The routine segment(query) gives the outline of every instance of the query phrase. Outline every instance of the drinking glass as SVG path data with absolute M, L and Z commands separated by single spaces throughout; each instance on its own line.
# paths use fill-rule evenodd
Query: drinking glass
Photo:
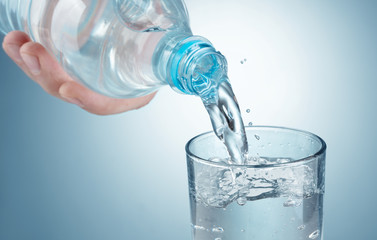
M 246 128 L 249 147 L 249 152 L 244 165 L 231 164 L 223 143 L 211 132 L 205 133 L 195 137 L 188 142 L 186 146 L 191 214 L 192 234 L 192 240 L 280 240 L 322 239 L 323 205 L 325 170 L 325 160 L 326 144 L 321 138 L 311 133 L 299 130 L 280 127 L 257 126 Z

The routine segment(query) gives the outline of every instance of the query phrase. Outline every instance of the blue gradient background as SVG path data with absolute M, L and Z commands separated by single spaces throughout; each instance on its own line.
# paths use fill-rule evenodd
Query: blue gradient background
M 51 97 L 29 79 L 0 51 L 1 72 L 0 99 L 0 239 L 11 240 L 47 239 L 52 240 L 112 239 L 190 239 L 189 206 L 184 145 L 193 136 L 211 128 L 206 113 L 198 98 L 176 94 L 167 87 L 162 89 L 152 103 L 143 109 L 113 116 L 102 117 L 86 113 L 77 107 Z M 228 58 L 230 78 L 244 114 L 245 121 L 260 125 L 278 125 L 308 130 L 321 136 L 328 143 L 325 209 L 325 239 L 375 239 L 377 222 L 376 160 L 377 116 L 376 108 L 377 98 L 377 1 L 371 0 L 324 0 L 308 1 L 296 0 L 246 1 L 187 0 L 193 32 L 205 36 Z M 245 58 L 247 62 L 240 65 L 240 60 Z M 251 108 L 251 115 L 244 111 Z

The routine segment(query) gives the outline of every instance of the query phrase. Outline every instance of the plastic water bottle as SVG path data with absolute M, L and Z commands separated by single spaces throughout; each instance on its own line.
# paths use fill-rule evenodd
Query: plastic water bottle
M 175 90 L 182 93 L 198 95 L 203 97 L 211 95 L 222 81 L 227 80 L 227 64 L 225 59 L 212 45 L 209 41 L 202 37 L 192 35 L 189 25 L 188 15 L 184 2 L 179 0 L 29 0 L 0 0 L 0 29 L 4 34 L 14 30 L 20 30 L 25 32 L 35 41 L 40 43 L 54 55 L 64 69 L 74 78 L 93 90 L 108 96 L 122 98 L 130 98 L 149 94 L 164 85 L 169 85 Z

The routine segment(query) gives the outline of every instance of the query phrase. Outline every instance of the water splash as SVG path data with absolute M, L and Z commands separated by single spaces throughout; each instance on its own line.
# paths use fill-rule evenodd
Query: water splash
M 314 181 L 310 181 L 307 179 L 313 179 L 314 170 L 307 166 L 299 166 L 294 169 L 287 167 L 273 173 L 267 168 L 262 168 L 257 170 L 249 168 L 229 165 L 226 169 L 202 169 L 195 178 L 195 188 L 190 188 L 190 191 L 193 191 L 197 201 L 205 205 L 220 208 L 224 208 L 235 200 L 240 206 L 248 203 L 244 201 L 251 201 L 269 197 L 279 197 L 284 196 L 288 198 L 282 205 L 285 207 L 297 207 L 302 206 L 303 200 L 307 196 L 312 196 L 317 192 L 317 187 Z M 252 165 L 260 165 L 259 159 L 263 159 L 267 165 L 276 163 L 277 159 L 262 157 L 254 157 L 249 159 L 246 163 Z

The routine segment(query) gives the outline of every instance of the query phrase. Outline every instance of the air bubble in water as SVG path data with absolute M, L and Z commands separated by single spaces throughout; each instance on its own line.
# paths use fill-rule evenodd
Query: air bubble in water
M 213 229 L 212 227 L 212 232 L 215 232 L 220 233 L 224 232 L 224 229 L 221 227 L 214 227 Z
M 215 238 L 215 240 L 223 240 L 220 238 Z
M 244 64 L 244 61 L 242 60 L 239 62 L 242 64 Z
M 250 122 L 249 121 L 248 126 L 252 126 L 253 124 L 254 123 Z
M 246 165 L 252 165 L 257 164 L 258 158 L 256 157 L 248 157 L 246 160 Z
M 214 157 L 207 159 L 212 162 L 219 163 L 226 163 L 228 162 L 224 159 L 217 157 Z
M 242 61 L 246 62 L 248 60 L 246 58 Z
M 305 225 L 301 225 L 296 229 L 300 230 L 304 230 L 305 229 Z
M 250 113 L 252 111 L 250 109 L 246 109 L 246 113 Z
M 279 158 L 277 159 L 277 163 L 287 163 L 291 161 L 289 159 Z
M 142 31 L 144 32 L 159 32 L 166 31 L 166 30 L 159 27 L 151 27 L 145 30 Z
M 258 140 L 260 140 L 260 136 L 255 134 L 254 137 Z
M 302 202 L 298 200 L 296 201 L 292 199 L 289 199 L 283 203 L 283 206 L 286 207 L 297 207 L 301 205 L 302 203 Z
M 209 158 L 209 161 L 214 162 L 220 162 L 221 160 L 222 159 L 215 157 L 211 157 L 213 158 Z
M 245 232 L 245 229 L 241 229 L 241 232 Z
M 315 239 L 318 238 L 320 232 L 318 229 L 316 230 L 309 235 L 310 240 L 311 239 Z
M 237 203 L 241 206 L 245 205 L 247 202 L 247 201 L 246 197 L 240 197 L 237 199 Z
M 263 158 L 259 158 L 258 161 L 259 164 L 261 165 L 265 165 L 269 162 L 267 160 Z

